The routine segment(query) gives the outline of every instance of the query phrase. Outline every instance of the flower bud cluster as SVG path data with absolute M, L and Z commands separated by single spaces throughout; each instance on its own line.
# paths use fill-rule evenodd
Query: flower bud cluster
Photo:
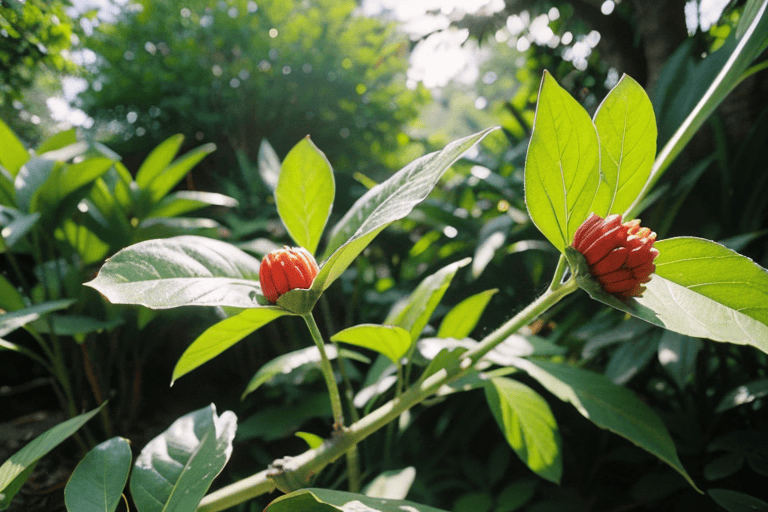
M 269 302 L 276 303 L 279 297 L 293 289 L 309 289 L 319 270 L 318 266 L 314 258 L 306 249 L 298 247 L 290 248 L 286 246 L 264 256 L 259 271 L 259 278 L 263 294 Z
M 604 290 L 622 299 L 641 296 L 645 289 L 642 285 L 650 281 L 651 275 L 655 270 L 654 259 L 660 252 L 653 247 L 657 235 L 648 228 L 640 227 L 640 221 L 636 219 L 622 224 L 622 216 L 618 214 L 611 215 L 604 219 L 593 212 L 578 229 L 575 234 L 572 246 L 584 256 L 594 278 L 598 280 Z

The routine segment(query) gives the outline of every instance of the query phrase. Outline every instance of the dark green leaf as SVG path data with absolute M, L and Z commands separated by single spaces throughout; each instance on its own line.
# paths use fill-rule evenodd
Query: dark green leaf
M 42 303 L 16 310 L 12 312 L 0 314 L 0 336 L 3 336 L 22 326 L 34 321 L 50 312 L 65 309 L 77 301 L 73 299 L 62 299 Z
M 66 507 L 69 512 L 114 512 L 118 505 L 130 471 L 132 459 L 132 454 L 128 440 L 120 437 L 115 437 L 96 446 L 78 464 L 68 482 L 64 494 Z
M 154 175 L 150 181 L 144 186 L 140 186 L 141 189 L 146 191 L 151 203 L 156 203 L 166 195 L 186 176 L 188 172 L 206 156 L 216 149 L 215 144 L 210 143 L 198 147 L 185 154 L 166 167 L 158 174 Z
M 273 193 L 276 189 L 280 174 L 281 164 L 279 157 L 267 139 L 263 138 L 259 147 L 258 160 L 258 171 L 259 175 L 263 181 Z
M 493 414 L 507 441 L 524 463 L 533 471 L 543 478 L 556 483 L 560 482 L 562 471 L 561 441 L 556 421 L 547 403 L 538 393 L 521 383 L 507 378 L 499 377 L 491 380 L 485 387 L 486 398 Z
M 528 211 L 534 224 L 561 253 L 570 243 L 576 230 L 588 215 L 599 184 L 598 156 L 599 152 L 597 133 L 588 114 L 555 80 L 549 73 L 545 72 L 542 80 L 533 131 L 527 154 L 525 168 L 525 195 Z
M 215 406 L 211 405 L 177 419 L 165 432 L 148 443 L 142 450 L 136 461 L 130 479 L 131 494 L 139 512 L 194 512 L 214 479 L 226 464 L 232 452 L 232 444 L 237 426 L 237 419 L 234 413 L 227 411 L 217 417 Z
M 712 489 L 707 492 L 716 503 L 729 512 L 768 512 L 768 503 L 748 495 L 735 491 L 723 489 Z
M 768 395 L 768 379 L 762 378 L 740 386 L 735 389 L 722 398 L 715 412 L 720 413 L 740 405 L 751 403 L 757 399 Z
M 292 148 L 282 163 L 279 179 L 275 191 L 275 196 L 278 213 L 292 238 L 300 246 L 305 248 L 314 255 L 331 211 L 335 194 L 335 185 L 332 168 L 326 157 L 311 141 L 308 136 Z
M 370 497 L 359 494 L 321 489 L 311 488 L 296 491 L 278 498 L 268 505 L 264 512 L 350 512 L 359 510 L 366 512 L 402 512 L 406 511 L 413 512 L 445 512 L 439 509 L 404 500 L 390 500 Z
M 695 371 L 698 355 L 703 345 L 701 340 L 692 338 L 670 331 L 666 330 L 662 335 L 658 345 L 658 359 L 664 369 L 667 373 L 675 382 L 681 390 L 690 382 Z
M 11 248 L 29 232 L 40 218 L 40 213 L 36 212 L 31 214 L 27 214 L 15 209 L 2 206 L 0 206 L 0 230 L 2 230 L 0 240 L 0 253 L 4 252 L 8 249 Z

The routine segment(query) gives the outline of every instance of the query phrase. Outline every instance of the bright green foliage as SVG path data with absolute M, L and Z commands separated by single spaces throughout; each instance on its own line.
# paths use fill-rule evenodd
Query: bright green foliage
M 24 146 L 9 127 L 0 118 L 0 145 L 3 149 L 0 152 L 0 165 L 8 171 L 12 177 L 17 175 L 21 167 L 29 158 L 29 154 Z
M 341 512 L 358 509 L 370 512 L 401 512 L 405 510 L 413 512 L 446 512 L 435 508 L 405 500 L 392 500 L 369 497 L 364 495 L 332 490 L 312 488 L 297 491 L 278 498 L 268 505 L 264 512 L 290 512 L 301 511 L 324 512 Z
M 229 410 L 218 416 L 215 406 L 211 405 L 178 418 L 165 432 L 148 443 L 137 458 L 130 479 L 131 494 L 140 512 L 194 512 L 212 482 L 227 462 L 232 452 L 232 444 L 237 426 L 237 417 Z
M 604 217 L 613 213 L 622 213 L 634 202 L 648 179 L 655 156 L 657 132 L 654 113 L 650 100 L 642 87 L 631 78 L 625 75 L 603 100 L 595 115 L 594 123 L 598 133 L 600 148 L 600 185 L 591 210 Z
M 525 172 L 525 191 L 526 203 L 531 219 L 553 245 L 561 252 L 570 243 L 576 230 L 588 215 L 599 184 L 598 161 L 598 144 L 597 133 L 587 113 L 565 90 L 561 88 L 550 74 L 545 73 L 542 81 L 533 132 L 527 154 Z
M 362 324 L 340 331 L 331 337 L 331 341 L 346 343 L 376 351 L 390 359 L 394 363 L 398 363 L 402 357 L 406 355 L 412 342 L 410 333 L 401 327 L 385 325 Z
M 120 501 L 131 467 L 132 455 L 128 439 L 115 437 L 96 446 L 81 460 L 69 480 L 65 489 L 65 503 L 69 512 L 114 512 Z
M 280 217 L 294 241 L 314 255 L 332 208 L 335 192 L 335 186 L 332 169 L 326 157 L 307 137 L 297 144 L 284 159 L 275 192 L 276 203 Z
M 0 466 L 0 510 L 3 510 L 9 506 L 13 497 L 27 479 L 37 461 L 73 434 L 81 427 L 97 414 L 103 405 L 87 413 L 82 414 L 57 425 L 43 433 L 13 455 Z
M 469 336 L 476 326 L 481 316 L 492 297 L 498 292 L 498 289 L 492 289 L 470 296 L 462 301 L 449 311 L 444 318 L 437 333 L 437 338 L 452 338 L 461 339 Z
M 545 400 L 537 393 L 518 381 L 500 377 L 491 380 L 485 387 L 485 395 L 492 412 L 507 441 L 521 459 L 529 468 L 540 476 L 552 482 L 559 483 L 562 475 L 561 441 L 555 418 Z

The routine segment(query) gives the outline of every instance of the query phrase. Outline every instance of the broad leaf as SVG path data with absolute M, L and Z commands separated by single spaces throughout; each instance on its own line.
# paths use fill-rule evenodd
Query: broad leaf
M 132 454 L 128 440 L 120 437 L 115 437 L 98 445 L 87 453 L 76 467 L 69 480 L 64 492 L 65 504 L 69 512 L 113 512 L 118 506 L 131 468 Z
M 37 155 L 41 155 L 47 152 L 57 150 L 73 144 L 77 143 L 77 128 L 71 128 L 71 129 L 58 132 L 49 137 L 42 142 L 35 148 L 35 152 Z
M 625 384 L 648 364 L 658 352 L 659 344 L 658 336 L 654 333 L 633 339 L 624 341 L 611 356 L 606 366 L 604 374 L 611 382 L 621 385 Z
M 0 230 L 2 230 L 2 235 L 0 238 L 0 253 L 4 252 L 8 249 L 13 247 L 17 243 L 32 229 L 39 219 L 41 215 L 37 212 L 30 214 L 11 208 L 0 205 Z
M 24 166 L 20 169 L 14 180 L 14 186 L 16 190 L 16 204 L 19 209 L 26 212 L 32 213 L 34 205 L 34 199 L 38 191 L 46 182 L 54 170 L 64 166 L 63 163 L 46 159 L 36 158 L 32 158 L 26 162 Z
M 625 74 L 605 98 L 596 112 L 594 122 L 599 137 L 600 151 L 600 165 L 601 181 L 591 210 L 604 217 L 613 213 L 623 213 L 635 200 L 643 188 L 649 176 L 656 153 L 656 143 L 657 133 L 655 117 L 652 104 L 642 87 L 634 80 Z
M 55 213 L 51 210 L 56 207 L 66 196 L 91 183 L 106 172 L 114 164 L 113 160 L 102 157 L 90 158 L 80 162 L 55 167 L 33 198 L 31 208 L 37 211 Z
M 0 466 L 0 510 L 4 510 L 29 476 L 32 466 L 40 459 L 73 434 L 96 414 L 105 404 L 87 413 L 77 416 L 57 425 L 43 433 L 13 455 Z
M 356 251 L 355 256 L 365 248 L 351 247 L 353 240 L 358 240 L 371 233 L 377 232 L 387 225 L 408 215 L 415 205 L 422 201 L 432 190 L 444 172 L 449 168 L 468 150 L 496 128 L 490 128 L 473 135 L 452 142 L 440 151 L 428 154 L 412 162 L 382 183 L 368 190 L 332 229 L 329 242 L 322 259 L 328 258 L 344 246 L 344 251 Z M 344 269 L 333 272 L 339 275 Z M 343 261 L 355 259 L 346 257 Z M 325 266 L 329 266 L 330 260 Z
M 359 494 L 324 489 L 310 488 L 296 491 L 278 498 L 268 505 L 264 512 L 296 512 L 300 511 L 323 512 L 351 512 L 355 511 L 366 512 L 445 512 L 439 509 L 404 500 L 391 500 L 371 497 Z
M 714 242 L 703 239 L 687 237 L 682 237 L 658 241 L 655 246 L 660 252 L 655 261 L 657 275 L 768 325 L 768 271 L 755 263 L 750 259 Z
M 210 327 L 199 336 L 184 352 L 174 368 L 172 382 L 218 355 L 245 337 L 278 317 L 288 314 L 285 310 L 275 307 L 260 307 L 246 310 L 234 316 L 221 321 Z
M 163 169 L 160 173 L 156 175 L 149 181 L 145 187 L 139 187 L 146 191 L 151 203 L 155 203 L 161 199 L 167 194 L 186 176 L 188 172 L 206 156 L 216 149 L 215 144 L 209 143 L 198 147 L 188 152 Z
M 715 502 L 728 512 L 768 512 L 768 503 L 762 500 L 740 492 L 724 489 L 711 489 L 707 492 Z
M 194 512 L 213 480 L 227 463 L 232 451 L 232 444 L 237 426 L 237 419 L 234 413 L 227 411 L 217 417 L 215 406 L 211 405 L 177 419 L 165 432 L 148 443 L 138 457 L 130 479 L 130 490 L 139 512 Z
M 384 323 L 401 327 L 409 331 L 412 341 L 417 340 L 445 293 L 453 278 L 459 269 L 470 263 L 470 259 L 466 258 L 448 265 L 424 279 L 411 294 L 403 300 L 395 304 Z
M 758 399 L 768 395 L 768 379 L 762 378 L 737 387 L 722 398 L 715 412 L 720 413 L 735 407 L 753 402 Z
M 695 488 L 695 484 L 685 471 L 679 459 L 673 442 L 665 426 L 656 414 L 630 390 L 612 383 L 605 376 L 576 368 L 544 361 L 532 361 L 520 359 L 515 362 L 515 366 L 525 371 L 549 391 L 562 400 L 571 403 L 585 417 L 599 427 L 610 430 L 623 437 L 662 460 L 679 473 Z
M 588 215 L 599 184 L 598 157 L 599 152 L 597 133 L 588 114 L 555 80 L 549 73 L 545 72 L 542 80 L 532 135 L 525 163 L 525 195 L 527 208 L 533 223 L 561 253 L 571 241 L 574 233 Z
M 12 176 L 16 176 L 22 166 L 29 160 L 30 156 L 26 149 L 18 138 L 10 128 L 0 118 L 0 149 L 0 166 L 4 167 Z
M 561 439 L 558 430 L 556 421 L 546 401 L 537 393 L 520 382 L 506 378 L 501 377 L 490 380 L 485 387 L 485 395 L 492 412 L 507 441 L 521 459 L 529 468 L 540 476 L 552 482 L 559 483 L 562 475 Z
M 713 340 L 753 346 L 768 353 L 768 326 L 740 312 L 707 297 L 657 275 L 653 275 L 642 297 L 623 301 L 603 291 L 598 282 L 591 278 L 583 256 L 573 249 L 567 248 L 568 258 L 580 287 L 587 291 L 594 299 L 642 319 L 648 322 L 684 335 L 696 338 L 708 338 Z
M 136 184 L 140 189 L 146 189 L 152 181 L 164 171 L 171 163 L 178 152 L 185 137 L 181 134 L 175 134 L 166 139 L 152 150 L 140 166 L 135 178 Z
M 684 389 L 691 379 L 695 372 L 699 353 L 703 346 L 701 340 L 692 338 L 667 330 L 662 335 L 658 345 L 658 358 L 659 362 L 667 373 L 681 390 Z
M 414 467 L 407 467 L 401 470 L 396 470 L 386 471 L 380 474 L 371 481 L 365 488 L 363 492 L 366 496 L 378 498 L 402 500 L 406 497 L 416 477 L 416 471 Z
M 437 338 L 452 338 L 461 339 L 469 336 L 476 326 L 487 305 L 498 289 L 490 289 L 471 296 L 462 301 L 449 311 L 443 319 L 437 334 Z
M 408 352 L 412 341 L 411 334 L 406 330 L 400 327 L 387 325 L 363 324 L 344 329 L 332 336 L 331 341 L 342 342 L 373 350 L 384 355 L 395 364 Z
M 259 261 L 227 243 L 207 238 L 192 236 L 181 236 L 175 238 L 142 242 L 124 249 L 116 254 L 106 262 L 95 279 L 85 284 L 102 293 L 113 303 L 140 304 L 156 310 L 188 305 L 208 306 L 255 307 L 259 305 L 257 300 L 261 295 L 258 279 Z
M 61 299 L 59 300 L 49 301 L 27 307 L 6 313 L 0 314 L 0 336 L 3 336 L 24 325 L 34 321 L 50 312 L 65 309 L 77 301 L 73 299 Z
M 292 148 L 282 163 L 280 174 L 275 192 L 275 196 L 278 213 L 292 238 L 300 246 L 305 248 L 314 255 L 332 208 L 335 192 L 335 186 L 332 168 L 326 157 L 311 141 L 308 136 Z
M 177 191 L 166 196 L 151 208 L 146 217 L 174 217 L 188 213 L 209 206 L 217 206 L 231 208 L 238 206 L 238 201 L 228 196 L 216 193 L 196 191 Z

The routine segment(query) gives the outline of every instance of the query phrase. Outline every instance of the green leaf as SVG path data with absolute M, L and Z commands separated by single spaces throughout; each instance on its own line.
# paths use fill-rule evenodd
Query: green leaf
M 24 308 L 26 304 L 25 303 L 22 295 L 14 285 L 4 276 L 0 274 L 0 309 L 8 311 L 13 311 Z
M 0 119 L 0 149 L 0 166 L 4 167 L 12 176 L 16 176 L 23 165 L 29 160 L 30 156 L 26 149 L 18 138 L 10 128 Z
M 755 263 L 750 259 L 712 241 L 689 237 L 679 237 L 656 242 L 654 246 L 659 250 L 659 255 L 655 260 L 657 275 L 677 284 L 768 325 L 768 271 Z
M 280 217 L 294 241 L 314 255 L 332 208 L 335 192 L 335 186 L 332 168 L 326 157 L 311 141 L 307 136 L 292 148 L 282 163 L 280 175 L 275 192 L 276 206 Z
M 343 330 L 331 337 L 331 341 L 346 343 L 373 350 L 384 355 L 395 364 L 408 352 L 412 342 L 411 334 L 406 330 L 400 327 L 387 325 L 361 324 Z
M 130 480 L 130 490 L 139 512 L 194 512 L 214 479 L 227 463 L 232 451 L 232 444 L 237 426 L 237 419 L 234 413 L 227 411 L 217 417 L 215 405 L 211 405 L 179 418 L 162 434 L 151 441 L 143 448 L 135 463 Z
M 110 330 L 124 323 L 125 319 L 120 316 L 106 320 L 102 320 L 95 318 L 82 315 L 51 315 L 44 321 L 37 321 L 34 325 L 35 329 L 41 333 L 47 333 L 51 332 L 51 326 L 56 334 L 62 336 L 73 336 L 93 332 L 100 332 L 106 330 Z
M 768 503 L 754 497 L 735 491 L 724 489 L 710 489 L 708 493 L 715 502 L 729 512 L 768 512 Z
M 64 166 L 63 163 L 41 158 L 32 158 L 21 168 L 15 178 L 14 185 L 16 192 L 16 204 L 19 209 L 26 212 L 32 213 L 34 207 L 36 194 L 55 170 Z
M 365 247 L 349 247 L 352 242 L 379 231 L 387 225 L 408 215 L 415 205 L 427 197 L 445 171 L 453 165 L 465 152 L 484 138 L 487 134 L 496 129 L 495 127 L 452 142 L 440 151 L 428 154 L 412 162 L 382 183 L 372 188 L 357 201 L 331 231 L 329 242 L 322 259 L 326 259 L 332 254 L 338 258 L 335 253 L 344 246 L 348 246 L 344 252 L 356 250 L 355 257 Z M 343 260 L 352 261 L 355 256 Z M 343 269 L 334 273 L 340 275 Z M 329 267 L 330 259 L 324 267 Z
M 487 305 L 494 294 L 498 292 L 498 289 L 490 289 L 471 296 L 463 300 L 449 311 L 444 318 L 438 331 L 437 338 L 450 338 L 461 339 L 469 336 L 476 326 Z
M 679 459 L 673 442 L 665 426 L 653 410 L 628 389 L 614 384 L 602 375 L 572 367 L 543 361 L 532 361 L 520 359 L 515 362 L 515 366 L 525 371 L 549 391 L 562 400 L 570 403 L 585 417 L 599 427 L 607 429 L 623 437 L 662 460 L 679 473 L 695 488 L 695 484 L 685 471 Z
M 261 291 L 258 281 L 259 261 L 227 243 L 207 238 L 192 236 L 182 236 L 169 239 L 145 241 L 126 248 L 107 260 L 95 279 L 85 284 L 100 292 L 113 303 L 138 304 L 155 309 L 162 309 L 188 305 L 208 306 L 257 307 Z
M 588 292 L 592 298 L 656 325 L 693 338 L 708 338 L 713 340 L 753 346 L 768 353 L 768 326 L 738 311 L 657 275 L 653 275 L 642 297 L 623 301 L 603 291 L 598 282 L 592 279 L 583 256 L 570 246 L 567 250 L 569 263 L 574 271 L 579 286 Z
M 63 299 L 59 300 L 49 301 L 16 310 L 12 312 L 0 314 L 0 336 L 3 336 L 22 326 L 39 318 L 50 312 L 65 309 L 76 302 L 74 299 Z
M 185 137 L 181 134 L 177 134 L 168 138 L 153 149 L 140 166 L 135 178 L 136 184 L 140 189 L 147 189 L 151 182 L 161 174 L 171 163 L 178 152 Z
M 656 153 L 656 143 L 657 133 L 655 117 L 652 104 L 642 87 L 634 80 L 625 74 L 605 98 L 596 112 L 594 122 L 598 135 L 600 147 L 600 165 L 601 179 L 597 194 L 591 210 L 604 217 L 613 213 L 623 213 L 635 201 L 648 179 Z
M 217 206 L 231 208 L 238 206 L 238 201 L 233 198 L 218 193 L 195 191 L 178 191 L 167 195 L 151 208 L 146 217 L 175 217 L 209 206 Z
M 395 304 L 384 323 L 401 327 L 409 331 L 413 342 L 417 340 L 445 293 L 453 278 L 459 269 L 469 264 L 472 259 L 467 258 L 450 264 L 424 279 L 409 296 Z
M 401 470 L 393 470 L 383 472 L 376 477 L 363 489 L 363 493 L 367 496 L 377 498 L 401 500 L 406 497 L 416 477 L 416 471 L 414 467 L 407 467 Z
M 275 307 L 260 307 L 246 310 L 234 316 L 221 321 L 208 328 L 185 350 L 173 370 L 172 382 L 218 355 L 245 337 L 278 317 L 288 314 L 285 310 Z
M 216 148 L 215 144 L 210 143 L 198 147 L 188 152 L 163 169 L 160 173 L 155 175 L 144 187 L 140 186 L 141 189 L 146 191 L 149 197 L 150 203 L 154 204 L 160 200 L 172 190 L 187 174 L 191 169 L 201 161 L 204 157 L 213 152 Z
M 768 379 L 762 378 L 737 387 L 723 397 L 715 411 L 716 413 L 720 413 L 735 407 L 745 404 L 751 403 L 760 398 L 768 395 Z
M 87 453 L 76 467 L 69 480 L 64 492 L 65 504 L 69 512 L 113 512 L 117 508 L 131 468 L 132 454 L 128 440 L 120 437 L 115 437 L 98 445 Z
M 47 152 L 57 150 L 73 144 L 77 143 L 77 128 L 71 128 L 71 129 L 58 132 L 49 137 L 42 142 L 35 148 L 35 152 L 37 155 L 41 155 Z
M 699 353 L 703 346 L 701 340 L 692 338 L 667 330 L 665 330 L 660 339 L 658 345 L 658 360 L 666 372 L 673 380 L 677 385 L 680 390 L 684 389 L 691 379 L 695 372 Z
M 269 504 L 263 512 L 350 512 L 354 511 L 369 512 L 446 512 L 436 508 L 404 500 L 392 500 L 370 497 L 359 494 L 315 488 L 310 488 L 296 491 L 278 498 Z
M 31 472 L 31 466 L 73 434 L 96 414 L 106 403 L 93 410 L 70 419 L 55 426 L 43 433 L 9 458 L 0 468 L 0 509 L 5 509 Z
M 270 190 L 274 192 L 277 187 L 281 169 L 281 162 L 276 152 L 266 138 L 263 138 L 260 144 L 258 156 L 258 172 L 260 177 Z
M 507 441 L 524 463 L 538 475 L 552 482 L 559 483 L 562 475 L 561 441 L 556 421 L 546 401 L 537 393 L 520 382 L 506 378 L 500 377 L 491 380 L 485 387 L 485 395 L 492 412 Z
M 102 175 L 113 165 L 114 160 L 102 157 L 88 159 L 81 162 L 55 167 L 32 199 L 31 208 L 37 211 L 51 211 L 66 197 L 81 188 L 91 183 Z
M 0 228 L 1 232 L 0 243 L 0 253 L 14 247 L 34 226 L 40 218 L 40 213 L 36 212 L 31 214 L 27 214 L 21 211 L 3 206 L 0 206 Z
M 533 223 L 561 253 L 570 243 L 576 230 L 588 215 L 599 184 L 598 158 L 599 152 L 597 133 L 588 114 L 555 80 L 549 73 L 545 72 L 541 83 L 533 130 L 525 163 L 525 195 L 527 208 Z
M 629 340 L 623 342 L 611 356 L 606 366 L 604 374 L 611 382 L 621 385 L 625 384 L 649 363 L 658 352 L 659 344 L 659 340 L 657 335 L 647 335 Z
M 321 437 L 315 434 L 310 433 L 306 432 L 296 432 L 295 435 L 305 441 L 310 449 L 314 449 L 318 448 L 322 445 L 325 440 Z

